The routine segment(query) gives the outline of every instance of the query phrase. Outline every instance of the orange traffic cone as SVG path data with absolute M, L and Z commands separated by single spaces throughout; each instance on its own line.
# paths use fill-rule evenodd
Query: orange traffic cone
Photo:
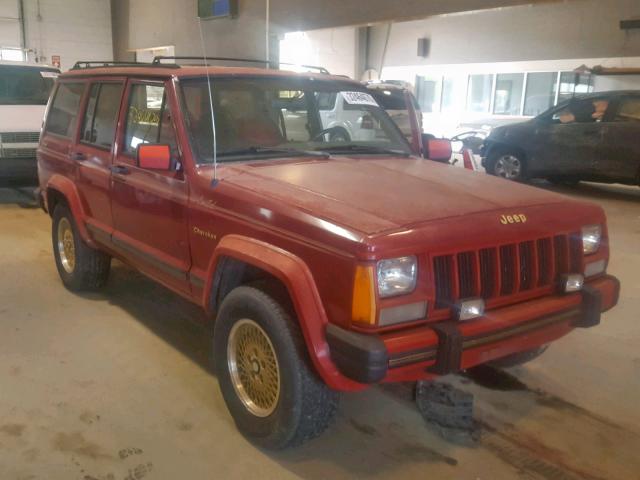
M 473 159 L 473 154 L 472 150 L 468 149 L 464 149 L 463 152 L 463 160 L 464 168 L 470 170 L 475 171 L 475 165 Z

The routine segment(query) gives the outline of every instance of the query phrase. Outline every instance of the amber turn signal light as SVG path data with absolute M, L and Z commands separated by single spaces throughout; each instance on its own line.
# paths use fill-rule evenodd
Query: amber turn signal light
M 376 322 L 375 298 L 374 287 L 373 267 L 369 266 L 357 266 L 354 279 L 353 299 L 352 308 L 352 321 L 361 324 L 370 326 L 374 326 Z

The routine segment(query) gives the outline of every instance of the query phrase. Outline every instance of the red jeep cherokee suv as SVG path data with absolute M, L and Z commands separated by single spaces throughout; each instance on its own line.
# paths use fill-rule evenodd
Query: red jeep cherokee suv
M 85 63 L 60 76 L 49 103 L 38 152 L 41 205 L 52 217 L 53 254 L 63 283 L 71 290 L 95 289 L 106 283 L 112 257 L 118 258 L 173 291 L 204 307 L 213 321 L 212 352 L 223 397 L 240 431 L 259 445 L 277 449 L 296 444 L 322 433 L 337 409 L 338 391 L 357 391 L 377 383 L 429 379 L 491 361 L 514 364 L 534 357 L 548 344 L 578 327 L 592 327 L 617 301 L 620 283 L 606 273 L 609 249 L 605 215 L 600 207 L 534 188 L 427 161 L 413 155 L 408 141 L 362 85 L 339 76 L 248 68 L 178 66 L 158 63 L 98 66 Z M 342 96 L 355 135 L 347 141 L 338 139 L 321 119 L 322 101 L 336 95 Z

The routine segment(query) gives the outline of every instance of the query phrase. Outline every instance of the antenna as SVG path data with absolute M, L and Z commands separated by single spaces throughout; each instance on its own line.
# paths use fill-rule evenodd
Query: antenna
M 207 59 L 203 33 L 200 16 L 198 18 L 198 22 L 201 44 L 203 54 L 204 64 L 206 71 L 207 82 L 212 126 L 213 152 L 213 162 L 214 172 L 211 187 L 216 187 L 219 182 L 217 174 L 217 142 L 215 116 L 213 105 L 211 82 L 208 63 Z

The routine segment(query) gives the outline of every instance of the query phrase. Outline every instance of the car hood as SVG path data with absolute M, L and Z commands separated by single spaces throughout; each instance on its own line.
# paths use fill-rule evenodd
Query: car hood
M 556 203 L 567 199 L 563 196 L 487 175 L 416 158 L 365 158 L 333 157 L 327 160 L 303 159 L 253 162 L 231 167 L 222 174 L 223 182 L 240 187 L 283 204 L 302 210 L 320 219 L 369 235 L 415 226 L 425 222 L 501 209 L 505 214 L 516 213 L 519 207 Z

